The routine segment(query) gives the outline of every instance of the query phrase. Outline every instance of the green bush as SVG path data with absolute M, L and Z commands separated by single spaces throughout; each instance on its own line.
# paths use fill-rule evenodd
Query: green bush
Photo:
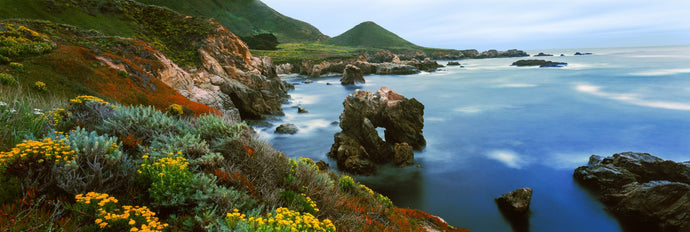
M 220 116 L 214 115 L 203 115 L 195 119 L 196 128 L 194 132 L 200 136 L 203 139 L 207 141 L 212 142 L 211 144 L 218 144 L 221 140 L 234 139 L 239 138 L 241 133 L 247 126 L 245 122 L 239 123 L 232 122 Z
M 109 192 L 124 191 L 134 178 L 135 174 L 136 166 L 135 162 L 129 159 L 120 149 L 116 138 L 104 135 L 100 136 L 94 131 L 89 132 L 82 128 L 77 128 L 69 132 L 67 142 L 69 146 L 76 154 L 76 162 L 66 165 L 56 166 L 54 176 L 57 182 L 57 186 L 66 192 L 72 195 L 91 191 L 100 192 Z M 57 135 L 55 139 L 61 138 Z
M 187 133 L 181 136 L 179 135 L 166 135 L 154 138 L 153 142 L 151 142 L 150 148 L 159 151 L 163 153 L 175 152 L 180 151 L 188 157 L 194 159 L 201 157 L 206 154 L 210 152 L 210 150 L 206 142 L 200 138 L 200 136 L 191 133 Z
M 186 205 L 188 200 L 193 192 L 191 185 L 194 175 L 188 168 L 188 162 L 183 156 L 171 153 L 167 154 L 159 154 L 145 155 L 141 158 L 145 161 L 137 171 L 138 175 L 144 186 L 148 186 L 148 196 L 152 199 L 154 204 L 160 206 L 164 206 L 177 207 Z
M 355 184 L 355 183 L 352 177 L 348 176 L 343 176 L 339 179 L 338 184 L 341 190 L 346 191 L 350 191 L 354 188 Z
M 48 90 L 47 86 L 44 82 L 38 81 L 36 81 L 31 87 L 40 92 L 47 92 Z
M 117 107 L 97 97 L 89 96 L 78 96 L 78 97 L 71 99 L 67 111 L 70 113 L 66 123 L 76 125 L 84 128 L 88 130 L 94 130 L 96 126 L 102 123 L 107 118 L 111 117 Z
M 115 136 L 123 140 L 126 150 L 137 149 L 137 146 L 150 144 L 153 140 L 162 136 L 168 136 L 178 134 L 184 126 L 183 122 L 167 115 L 157 110 L 151 106 L 134 106 L 132 107 L 120 107 L 116 110 L 114 110 L 112 116 L 107 118 L 97 127 L 97 131 Z
M 6 85 L 13 85 L 18 83 L 15 78 L 15 77 L 10 74 L 2 73 L 0 73 L 0 83 Z
M 20 63 L 15 62 L 12 62 L 9 64 L 10 68 L 11 68 L 18 72 L 24 72 L 24 66 Z

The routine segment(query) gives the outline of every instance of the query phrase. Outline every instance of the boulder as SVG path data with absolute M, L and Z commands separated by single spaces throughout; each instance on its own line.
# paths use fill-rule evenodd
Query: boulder
M 299 106 L 301 107 L 296 108 L 298 109 L 298 113 L 309 113 L 308 109 L 307 111 L 306 108 Z
M 582 53 L 584 52 L 577 52 L 573 55 L 592 55 L 592 53 L 586 52 Z
M 298 130 L 297 126 L 293 124 L 289 123 L 285 123 L 280 125 L 276 128 L 275 133 L 280 134 L 296 134 Z
M 503 210 L 516 213 L 528 213 L 533 191 L 531 188 L 521 188 L 513 191 L 509 193 L 504 194 L 495 200 L 498 206 Z
M 359 83 L 365 83 L 365 80 L 363 76 L 362 70 L 358 67 L 354 65 L 348 64 L 345 69 L 343 73 L 343 75 L 340 81 L 342 85 L 351 85 Z
M 399 145 L 400 164 L 407 164 L 413 160 L 413 155 L 406 151 L 408 145 L 413 149 L 420 149 L 427 145 L 422 133 L 423 125 L 423 114 L 424 106 L 414 98 L 408 99 L 385 86 L 375 92 L 358 90 L 346 97 L 343 112 L 340 116 L 340 126 L 342 130 L 334 135 L 334 142 L 328 155 L 336 160 L 339 169 L 356 174 L 373 174 L 376 169 L 375 164 L 386 163 L 395 161 L 395 144 L 407 144 L 407 146 Z M 376 127 L 384 127 L 385 140 L 379 137 Z
M 399 74 L 397 75 L 411 74 L 415 74 L 420 72 L 419 69 L 414 66 L 405 64 L 383 63 L 376 65 L 376 74 L 384 75 Z
M 330 165 L 324 161 L 322 160 L 320 160 L 316 162 L 315 165 L 319 171 L 328 171 L 330 167 Z
M 459 66 L 460 64 L 459 62 L 455 61 L 451 61 L 447 63 L 447 66 Z
M 597 156 L 592 156 L 588 165 L 577 168 L 574 173 L 574 178 L 580 183 L 598 193 L 599 197 L 611 212 L 619 218 L 624 229 L 628 228 L 641 229 L 647 231 L 690 231 L 690 164 L 664 160 L 646 153 L 639 153 L 627 152 L 616 154 L 610 157 L 604 158 Z
M 511 226 L 514 232 L 528 232 L 530 227 L 529 218 L 530 216 L 529 207 L 531 200 L 533 190 L 530 188 L 521 188 L 505 194 L 500 197 L 495 199 L 498 209 Z

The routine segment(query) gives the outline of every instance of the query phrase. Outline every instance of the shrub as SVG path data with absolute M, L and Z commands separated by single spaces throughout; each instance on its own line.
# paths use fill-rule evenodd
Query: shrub
M 181 136 L 170 134 L 157 137 L 151 143 L 150 148 L 165 153 L 175 152 L 179 151 L 186 155 L 191 159 L 195 159 L 200 157 L 210 152 L 205 140 L 201 140 L 199 136 L 191 133 L 187 133 Z
M 71 149 L 64 139 L 56 140 L 49 138 L 45 138 L 42 140 L 27 140 L 15 146 L 11 151 L 0 153 L 0 172 L 5 175 L 17 177 L 25 190 L 28 188 L 41 192 L 51 187 L 55 186 L 52 170 L 54 164 L 65 165 L 69 165 L 76 159 L 76 152 Z
M 15 78 L 15 77 L 10 74 L 2 73 L 0 73 L 0 83 L 4 84 L 5 85 L 13 85 L 18 83 Z
M 129 76 L 127 71 L 125 70 L 120 70 L 117 72 L 120 77 L 124 77 L 125 78 Z
M 242 131 L 247 127 L 245 123 L 235 123 L 228 120 L 220 116 L 214 115 L 203 115 L 195 119 L 196 127 L 195 132 L 203 139 L 210 142 L 216 142 L 210 144 L 217 144 L 221 138 L 226 139 L 234 139 L 239 138 Z
M 263 217 L 248 217 L 244 214 L 240 213 L 239 210 L 235 210 L 231 213 L 227 213 L 225 219 L 226 224 L 231 230 L 246 231 L 310 231 L 308 232 L 317 231 L 336 231 L 336 229 L 332 222 L 328 219 L 320 220 L 316 218 L 311 214 L 307 213 L 303 214 L 283 207 L 276 209 L 275 213 L 270 213 Z
M 88 130 L 94 130 L 96 125 L 100 124 L 104 120 L 112 115 L 117 107 L 97 97 L 83 95 L 72 99 L 70 99 L 70 103 L 67 109 L 70 113 L 68 123 L 77 125 Z
M 348 176 L 343 176 L 339 179 L 338 184 L 341 190 L 346 191 L 352 191 L 355 184 L 355 183 L 352 177 Z
M 24 72 L 24 66 L 20 63 L 15 62 L 11 62 L 9 65 L 9 67 L 13 69 L 18 72 Z
M 281 198 L 289 207 L 294 209 L 299 212 L 303 212 L 308 213 L 315 215 L 319 212 L 317 205 L 311 198 L 307 196 L 303 193 L 299 194 L 291 190 L 287 190 L 280 193 Z
M 163 231 L 168 225 L 165 223 L 161 223 L 154 213 L 145 206 L 133 206 L 125 205 L 120 207 L 116 204 L 120 202 L 115 198 L 103 193 L 90 192 L 86 194 L 77 194 L 75 198 L 77 205 L 76 209 L 90 222 L 85 225 L 90 225 L 86 230 L 130 231 Z
M 75 162 L 70 165 L 57 166 L 54 170 L 54 174 L 59 188 L 72 195 L 79 193 L 88 191 L 111 192 L 125 190 L 128 184 L 133 180 L 136 168 L 136 164 L 125 155 L 119 148 L 116 138 L 104 135 L 100 136 L 94 131 L 89 132 L 82 128 L 77 128 L 69 132 L 67 142 L 70 148 L 75 152 L 76 156 Z
M 185 126 L 182 122 L 167 115 L 157 110 L 151 106 L 136 106 L 132 107 L 121 107 L 114 111 L 112 115 L 104 120 L 97 128 L 97 131 L 115 136 L 122 140 L 126 151 L 138 151 L 138 145 L 148 145 L 156 138 L 162 136 L 168 136 L 177 134 Z
M 181 154 L 177 155 L 170 153 L 163 157 L 156 159 L 156 156 L 162 155 L 143 155 L 144 162 L 141 166 L 138 171 L 140 177 L 143 182 L 150 186 L 148 189 L 149 197 L 153 199 L 155 205 L 166 206 L 180 206 L 186 204 L 192 192 L 190 185 L 194 175 L 187 167 L 189 163 Z
M 176 104 L 172 104 L 166 109 L 166 113 L 171 116 L 180 116 L 184 114 L 184 111 L 183 106 Z

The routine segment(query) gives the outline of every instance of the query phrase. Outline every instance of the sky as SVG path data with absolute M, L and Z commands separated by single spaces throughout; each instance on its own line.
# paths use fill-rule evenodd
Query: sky
M 299 0 L 261 0 L 266 4 L 284 15 L 310 23 L 326 35 L 334 37 L 365 21 L 373 21 L 409 41 L 421 46 L 439 48 L 468 49 L 524 49 L 620 47 L 656 45 L 690 44 L 690 0 L 575 0 L 569 1 L 557 0 Z

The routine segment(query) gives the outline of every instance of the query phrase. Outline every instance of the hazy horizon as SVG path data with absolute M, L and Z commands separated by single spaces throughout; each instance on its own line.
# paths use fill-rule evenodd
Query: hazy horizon
M 436 0 L 432 2 L 417 0 L 381 0 L 377 1 L 347 0 L 318 1 L 314 0 L 293 0 L 289 1 L 263 0 L 266 4 L 284 15 L 312 24 L 325 34 L 334 37 L 365 21 L 372 21 L 413 43 L 426 47 L 481 50 L 494 49 L 504 50 L 514 48 L 526 50 L 545 49 L 646 46 L 667 45 L 690 44 L 690 1 L 670 0 L 650 1 L 590 0 L 576 1 L 542 0 L 526 2 L 499 0 L 474 1 L 460 0 Z

